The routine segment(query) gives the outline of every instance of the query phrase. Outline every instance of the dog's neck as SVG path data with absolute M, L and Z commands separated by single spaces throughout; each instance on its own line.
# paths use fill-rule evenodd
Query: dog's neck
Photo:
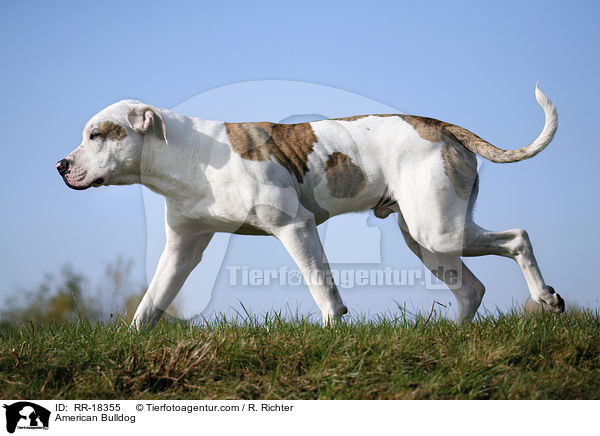
M 167 133 L 167 142 L 151 136 L 146 137 L 143 144 L 140 168 L 140 182 L 151 190 L 168 198 L 177 199 L 201 198 L 209 194 L 210 188 L 208 183 L 198 183 L 205 179 L 204 174 L 206 167 L 212 164 L 210 159 L 229 151 L 229 146 L 216 138 L 215 131 L 224 130 L 222 123 L 187 117 L 170 111 L 162 111 Z

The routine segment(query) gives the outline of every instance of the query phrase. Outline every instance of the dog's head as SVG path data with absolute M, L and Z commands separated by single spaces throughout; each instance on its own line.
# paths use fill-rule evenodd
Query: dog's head
M 108 185 L 131 184 L 139 182 L 143 145 L 146 138 L 166 142 L 166 130 L 165 123 L 158 108 L 132 100 L 124 100 L 106 108 L 90 119 L 83 131 L 81 144 L 65 158 L 59 161 L 55 166 L 69 188 L 81 190 L 94 186 Z

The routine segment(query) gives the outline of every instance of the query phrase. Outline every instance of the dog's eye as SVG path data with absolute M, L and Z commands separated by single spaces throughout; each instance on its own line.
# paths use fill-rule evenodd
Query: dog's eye
M 92 131 L 91 133 L 90 131 L 89 138 L 90 140 L 94 140 L 95 138 L 99 137 L 99 133 L 94 131 Z

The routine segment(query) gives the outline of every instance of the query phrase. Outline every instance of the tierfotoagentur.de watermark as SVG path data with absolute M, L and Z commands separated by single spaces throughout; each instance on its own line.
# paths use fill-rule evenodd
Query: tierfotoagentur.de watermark
M 427 289 L 443 289 L 447 286 L 435 276 L 420 269 L 401 269 L 389 267 L 371 268 L 366 269 L 356 268 L 337 269 L 331 267 L 331 275 L 326 276 L 318 271 L 313 271 L 307 281 L 298 269 L 282 266 L 276 269 L 251 268 L 247 266 L 230 265 L 226 267 L 228 274 L 228 282 L 229 286 L 259 287 L 275 285 L 282 286 L 304 286 L 310 284 L 334 284 L 343 289 L 351 289 L 355 287 L 370 286 L 385 286 L 398 287 L 423 286 Z M 460 276 L 456 270 L 444 270 L 440 268 L 435 272 L 438 277 L 444 277 L 451 282 L 458 284 L 460 280 Z

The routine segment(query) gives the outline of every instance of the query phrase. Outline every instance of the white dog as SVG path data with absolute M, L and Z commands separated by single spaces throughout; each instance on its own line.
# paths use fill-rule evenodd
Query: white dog
M 155 325 L 201 258 L 214 232 L 275 236 L 282 242 L 300 269 L 321 312 L 324 322 L 337 320 L 347 311 L 334 282 L 315 226 L 335 215 L 372 209 L 377 217 L 384 218 L 394 211 L 408 247 L 455 293 L 460 309 L 459 320 L 472 319 L 484 296 L 484 286 L 462 262 L 460 256 L 500 255 L 514 259 L 522 270 L 534 301 L 556 312 L 564 312 L 564 301 L 542 278 L 527 233 L 521 229 L 494 232 L 483 229 L 472 221 L 472 211 L 478 189 L 476 154 L 494 162 L 504 163 L 520 161 L 536 155 L 550 143 L 557 128 L 557 112 L 552 102 L 536 86 L 536 99 L 545 112 L 546 121 L 540 136 L 528 146 L 515 150 L 501 150 L 462 127 L 429 118 L 407 115 L 366 115 L 297 124 L 276 124 L 268 122 L 231 123 L 193 118 L 131 100 L 121 101 L 106 108 L 92 118 L 85 127 L 81 145 L 58 163 L 57 168 L 67 185 L 74 189 L 86 189 L 93 186 L 141 183 L 166 198 L 166 244 L 153 279 L 134 316 L 133 325 Z

